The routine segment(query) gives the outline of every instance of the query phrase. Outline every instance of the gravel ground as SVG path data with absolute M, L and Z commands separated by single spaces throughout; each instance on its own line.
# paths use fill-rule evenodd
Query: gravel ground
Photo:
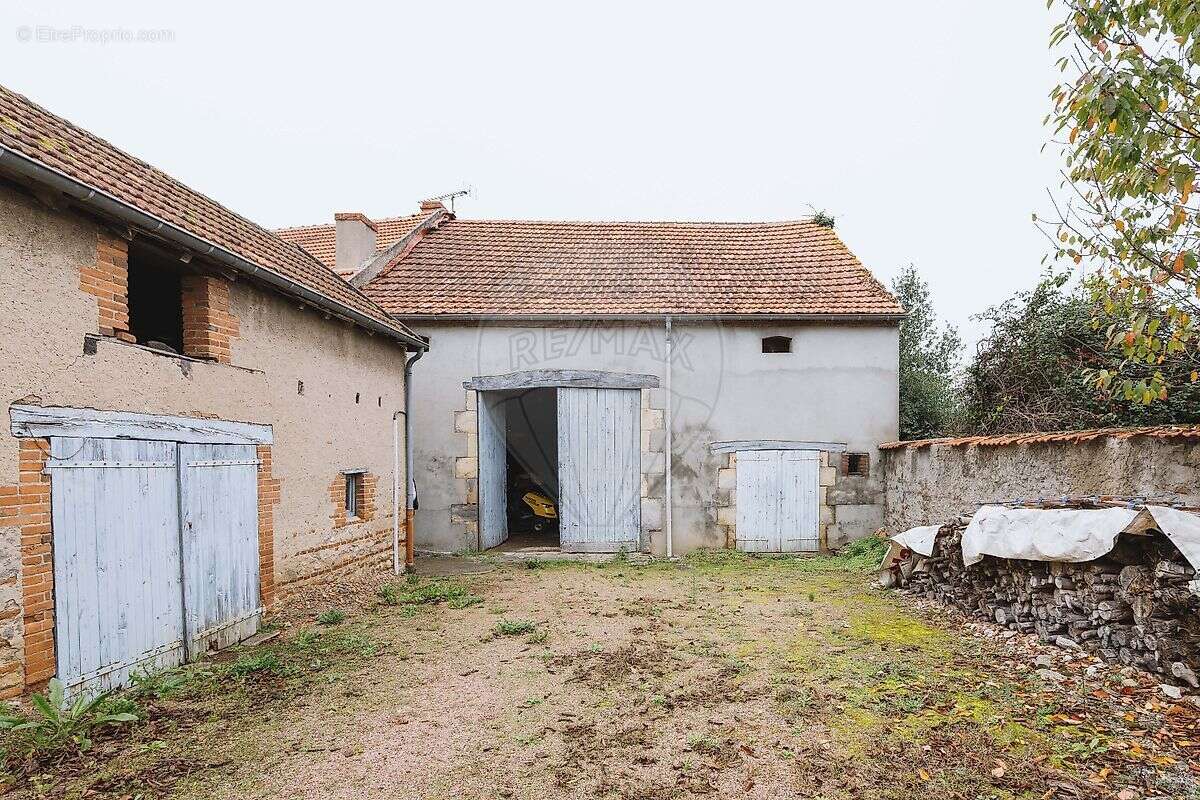
M 1154 683 L 1019 639 L 1001 637 L 940 610 L 872 587 L 869 576 L 833 559 L 750 559 L 734 555 L 694 558 L 681 564 L 497 566 L 490 571 L 447 578 L 482 599 L 461 609 L 449 603 L 371 608 L 380 578 L 368 576 L 295 603 L 283 621 L 285 642 L 332 603 L 350 612 L 348 621 L 383 643 L 381 653 L 353 669 L 333 672 L 207 734 L 202 744 L 180 745 L 189 761 L 223 765 L 174 782 L 170 795 L 191 798 L 583 798 L 638 800 L 708 796 L 773 798 L 911 798 L 916 791 L 936 798 L 1195 797 L 1198 710 L 1190 701 L 1164 698 Z

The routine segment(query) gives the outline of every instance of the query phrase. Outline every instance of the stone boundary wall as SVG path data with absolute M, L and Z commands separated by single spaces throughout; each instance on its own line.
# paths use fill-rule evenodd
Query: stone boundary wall
M 1088 432 L 1055 438 L 1025 437 L 1034 441 L 1012 442 L 1001 438 L 965 440 L 960 443 L 915 443 L 881 447 L 885 499 L 885 529 L 894 533 L 925 524 L 942 524 L 961 514 L 973 514 L 980 504 L 1013 500 L 1084 495 L 1142 496 L 1200 506 L 1200 440 L 1163 428 L 1164 432 L 1141 434 Z

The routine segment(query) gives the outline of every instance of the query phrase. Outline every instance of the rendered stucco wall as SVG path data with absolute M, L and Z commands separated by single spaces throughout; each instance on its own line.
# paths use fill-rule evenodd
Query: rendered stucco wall
M 1200 445 L 1193 440 L 1169 439 L 1142 436 L 1127 438 L 1109 437 L 1082 442 L 1060 442 L 993 446 L 944 446 L 888 449 L 882 452 L 886 494 L 886 528 L 896 533 L 918 525 L 941 524 L 959 514 L 972 513 L 983 503 L 1080 495 L 1140 496 L 1180 500 L 1189 505 L 1200 505 Z
M 676 323 L 672 388 L 674 413 L 672 490 L 675 550 L 681 553 L 697 547 L 725 547 L 725 532 L 717 523 L 718 470 L 727 458 L 709 451 L 711 442 L 742 439 L 838 440 L 877 459 L 876 445 L 897 436 L 897 327 L 771 323 Z M 584 369 L 657 375 L 666 386 L 664 332 L 661 319 L 650 323 L 582 322 L 574 324 L 409 323 L 420 333 L 431 337 L 431 352 L 417 364 L 413 377 L 414 446 L 419 505 L 416 520 L 416 545 L 422 549 L 448 551 L 475 550 L 476 536 L 469 521 L 451 513 L 467 499 L 461 476 L 455 479 L 455 459 L 474 456 L 462 431 L 455 431 L 454 413 L 464 409 L 463 382 L 473 377 L 539 369 Z M 846 520 L 830 526 L 829 544 L 835 547 L 882 525 L 881 481 L 874 469 L 868 478 L 840 478 L 829 494 Z M 792 354 L 762 354 L 761 338 L 772 335 L 793 336 Z M 662 552 L 663 540 L 651 537 L 652 550 Z
M 8 435 L 7 410 L 13 402 L 209 417 L 273 425 L 273 477 L 280 481 L 280 500 L 274 511 L 276 584 L 285 593 L 290 583 L 357 561 L 384 558 L 391 553 L 392 415 L 402 407 L 404 351 L 397 343 L 372 335 L 240 279 L 231 284 L 230 307 L 241 328 L 232 343 L 231 365 L 175 358 L 103 337 L 96 343 L 94 355 L 85 353 L 85 335 L 97 333 L 97 299 L 80 290 L 80 267 L 97 263 L 98 223 L 83 215 L 50 210 L 18 190 L 0 184 L 0 364 L 0 395 L 5 417 L 0 450 L 0 484 L 17 482 L 18 441 Z M 332 530 L 329 485 L 339 471 L 363 467 L 378 479 L 375 520 Z M 0 614 L 12 601 L 8 583 L 18 560 L 16 528 L 0 529 Z

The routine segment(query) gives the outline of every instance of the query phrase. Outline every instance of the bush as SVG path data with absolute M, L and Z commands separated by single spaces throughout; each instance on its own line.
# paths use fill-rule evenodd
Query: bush
M 34 693 L 32 700 L 36 715 L 29 718 L 8 714 L 0 715 L 0 730 L 5 732 L 11 749 L 25 755 L 44 755 L 68 749 L 88 750 L 92 745 L 91 735 L 94 730 L 104 726 L 128 724 L 137 721 L 136 704 L 129 700 L 113 701 L 108 693 L 81 696 L 73 702 L 67 700 L 63 683 L 56 678 L 50 681 L 46 695 Z

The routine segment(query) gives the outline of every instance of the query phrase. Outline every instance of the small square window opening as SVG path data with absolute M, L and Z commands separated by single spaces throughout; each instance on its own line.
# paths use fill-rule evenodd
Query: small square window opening
M 869 454 L 865 453 L 844 453 L 842 461 L 843 468 L 842 474 L 848 476 L 854 476 L 865 477 L 869 476 Z
M 792 341 L 791 337 L 781 336 L 764 337 L 761 341 L 762 353 L 790 353 L 792 350 Z

